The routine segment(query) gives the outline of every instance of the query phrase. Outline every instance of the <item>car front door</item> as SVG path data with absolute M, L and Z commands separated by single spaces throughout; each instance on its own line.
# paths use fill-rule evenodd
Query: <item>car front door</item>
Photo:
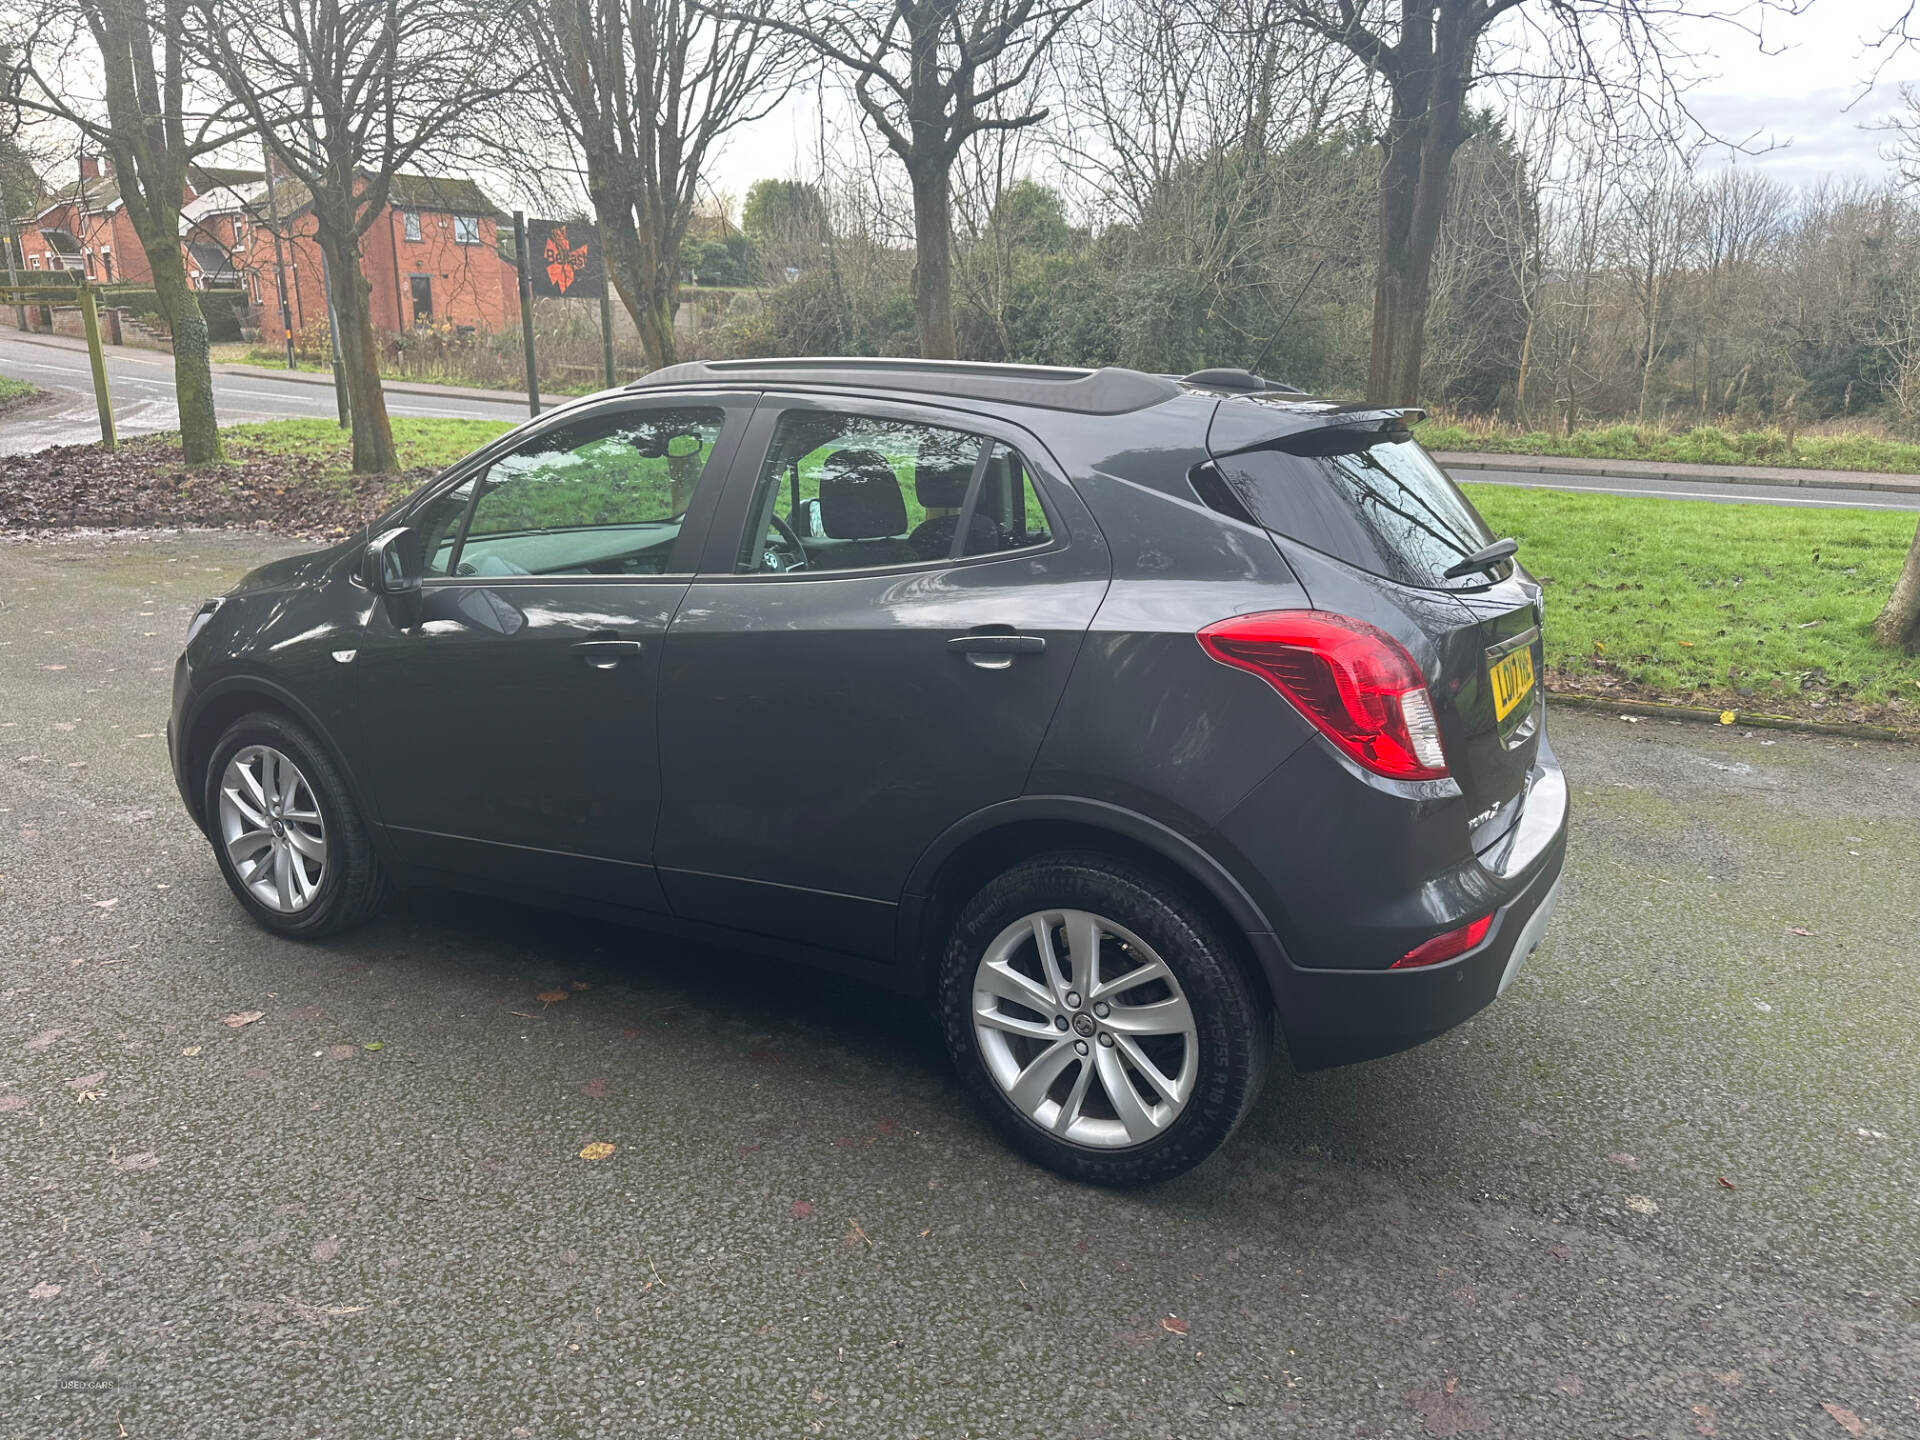
M 398 857 L 428 870 L 656 910 L 667 908 L 650 860 L 660 800 L 655 715 L 663 636 L 686 591 L 719 484 L 755 401 L 742 395 L 666 401 L 614 401 L 561 417 L 428 497 L 408 514 L 414 558 L 424 575 L 417 618 L 375 601 L 354 659 L 361 698 L 356 762 Z
M 892 956 L 896 911 L 910 866 L 943 829 L 981 807 L 1019 794 L 1110 574 L 1108 554 L 1090 515 L 1028 433 L 982 417 L 886 403 L 764 397 L 717 511 L 703 563 L 668 633 L 659 691 L 664 801 L 655 861 L 676 914 L 882 960 Z

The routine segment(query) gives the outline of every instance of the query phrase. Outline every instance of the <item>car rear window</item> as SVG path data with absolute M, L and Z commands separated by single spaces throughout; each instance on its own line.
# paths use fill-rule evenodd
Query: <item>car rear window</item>
M 1214 463 L 1233 496 L 1258 524 L 1370 573 L 1405 584 L 1430 588 L 1473 588 L 1486 586 L 1490 577 L 1485 571 L 1450 580 L 1443 573 L 1459 560 L 1489 544 L 1495 537 L 1457 487 L 1404 430 L 1368 431 L 1335 428 L 1287 437 L 1284 450 L 1277 445 L 1225 456 Z

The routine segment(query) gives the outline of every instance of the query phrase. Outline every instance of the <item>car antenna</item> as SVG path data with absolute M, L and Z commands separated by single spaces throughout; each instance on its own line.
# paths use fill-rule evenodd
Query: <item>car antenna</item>
M 1331 257 L 1323 256 L 1295 296 L 1270 337 L 1254 360 L 1247 368 L 1250 373 L 1258 374 L 1261 363 L 1285 328 L 1293 313 Z

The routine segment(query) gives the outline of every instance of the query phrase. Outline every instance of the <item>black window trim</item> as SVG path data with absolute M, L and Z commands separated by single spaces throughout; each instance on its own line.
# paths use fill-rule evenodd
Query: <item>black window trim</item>
M 1071 546 L 1072 536 L 1048 487 L 1065 483 L 1063 472 L 1035 434 L 997 416 L 888 397 L 797 389 L 789 391 L 765 391 L 735 454 L 721 507 L 715 515 L 695 577 L 698 583 L 776 583 L 849 579 L 1023 561 L 1056 553 Z M 780 418 L 793 410 L 810 410 L 892 420 L 961 432 L 984 441 L 960 514 L 954 544 L 946 558 L 868 566 L 776 572 L 737 568 L 753 513 L 753 497 Z M 1049 543 L 982 555 L 954 556 L 985 474 L 985 463 L 995 443 L 1005 444 L 1019 455 L 1031 490 L 1049 523 Z
M 412 525 L 425 508 L 471 479 L 481 479 L 497 461 L 565 426 L 607 413 L 634 413 L 704 404 L 722 410 L 723 424 L 696 488 L 673 553 L 688 546 L 687 566 L 658 575 L 422 576 L 422 587 L 447 588 L 456 586 L 523 587 L 531 584 L 578 585 L 687 583 L 696 573 L 710 525 L 741 443 L 753 422 L 761 397 L 758 391 L 715 391 L 675 395 L 671 393 L 611 394 L 555 407 L 524 427 L 514 428 L 455 464 L 376 525 L 374 532 L 398 525 Z M 477 484 L 462 513 L 455 551 L 457 556 L 482 488 Z

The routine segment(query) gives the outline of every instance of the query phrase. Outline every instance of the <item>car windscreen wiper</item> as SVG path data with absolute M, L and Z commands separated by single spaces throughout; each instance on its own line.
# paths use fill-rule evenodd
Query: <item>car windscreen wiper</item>
M 1490 571 L 1501 561 L 1510 558 L 1518 551 L 1518 541 L 1509 537 L 1499 539 L 1467 556 L 1444 571 L 1444 577 L 1450 579 L 1463 577 L 1477 572 Z

